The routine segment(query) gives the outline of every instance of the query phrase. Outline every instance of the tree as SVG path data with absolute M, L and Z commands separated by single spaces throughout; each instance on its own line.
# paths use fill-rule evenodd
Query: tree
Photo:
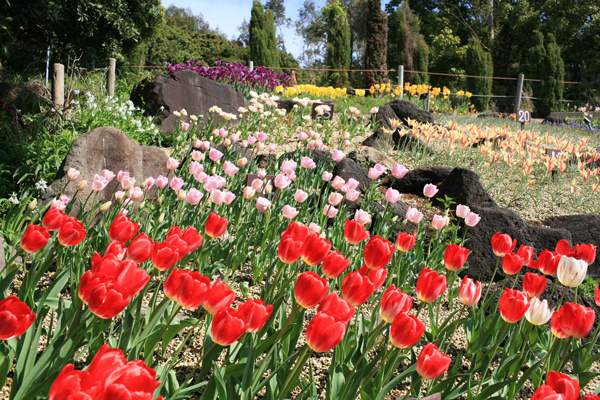
M 317 7 L 314 0 L 305 0 L 302 7 L 298 12 L 298 19 L 295 24 L 297 34 L 303 38 L 303 50 L 299 60 L 305 65 L 309 67 L 313 67 L 322 66 L 322 59 L 319 57 L 324 53 L 324 49 L 326 45 L 326 36 L 325 27 L 321 18 L 321 12 Z
M 384 82 L 387 78 L 387 73 L 382 71 L 387 69 L 386 59 L 387 57 L 387 17 L 385 13 L 381 11 L 381 4 L 380 0 L 368 0 L 367 17 L 367 26 L 370 33 L 366 38 L 365 61 L 364 65 L 366 70 L 372 70 L 365 73 L 365 87 L 368 88 L 377 83 Z
M 323 9 L 323 19 L 325 20 L 327 39 L 326 66 L 330 69 L 346 69 L 350 68 L 351 58 L 350 29 L 346 18 L 346 14 L 337 0 L 334 0 Z M 346 71 L 328 71 L 328 84 L 334 87 L 341 87 L 346 83 L 348 75 Z
M 249 43 L 251 60 L 258 66 L 265 66 L 275 68 L 279 67 L 279 52 L 275 35 L 275 30 L 273 13 L 269 10 L 265 10 L 259 0 L 254 0 L 251 15 L 249 30 Z
M 556 107 L 557 101 L 562 97 L 564 73 L 564 64 L 560 55 L 560 50 L 553 35 L 549 34 L 545 41 L 543 34 L 539 31 L 533 31 L 533 37 L 532 46 L 529 51 L 528 62 L 526 70 L 528 75 L 541 80 L 540 82 L 532 81 L 532 86 L 534 97 L 540 98 L 534 101 L 534 105 L 537 113 L 542 117 L 548 116 L 552 110 Z
M 275 26 L 279 29 L 279 33 L 277 36 L 277 41 L 280 45 L 281 51 L 286 52 L 285 43 L 282 27 L 290 27 L 292 20 L 286 17 L 285 16 L 285 6 L 283 0 L 268 0 L 264 5 L 265 10 L 269 10 L 273 13 L 274 21 Z
M 476 76 L 493 76 L 493 65 L 490 53 L 485 51 L 481 45 L 480 41 L 476 38 L 472 38 L 471 42 L 467 48 L 466 59 L 466 74 Z M 492 79 L 478 78 L 467 77 L 467 90 L 474 94 L 483 95 L 491 95 L 492 83 Z M 488 108 L 490 97 L 472 97 L 471 101 L 480 112 Z

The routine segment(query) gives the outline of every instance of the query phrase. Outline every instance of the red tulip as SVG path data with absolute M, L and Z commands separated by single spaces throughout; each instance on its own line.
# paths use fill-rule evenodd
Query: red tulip
M 167 297 L 173 301 L 177 302 L 182 307 L 188 310 L 194 310 L 201 306 L 210 288 L 210 279 L 196 271 L 191 271 L 183 269 L 179 270 L 175 267 L 165 281 L 163 289 Z
M 127 361 L 122 351 L 117 348 L 109 348 L 108 344 L 104 344 L 98 351 L 92 360 L 87 370 L 81 372 L 88 372 L 95 379 L 103 383 L 111 376 L 114 371 L 119 370 L 127 365 Z
M 30 307 L 25 303 L 20 301 L 17 296 L 12 295 L 0 301 L 0 340 L 8 340 L 16 338 L 23 334 L 31 325 L 36 318 L 36 314 L 31 312 Z
M 329 287 L 325 278 L 320 278 L 315 272 L 308 271 L 299 275 L 294 288 L 294 296 L 299 305 L 307 309 L 317 306 L 323 299 L 329 290 Z
M 581 244 L 575 246 L 576 258 L 577 258 L 586 262 L 590 265 L 595 261 L 597 248 L 594 244 Z
M 561 308 L 561 322 L 560 320 L 562 331 L 568 336 L 580 339 L 587 335 L 594 323 L 595 319 L 595 312 L 591 309 L 580 304 L 570 303 L 565 303 Z
M 114 240 L 109 243 L 109 244 L 105 250 L 105 256 L 109 254 L 114 255 L 116 259 L 121 260 L 123 259 L 125 254 L 127 250 L 127 246 L 122 242 L 121 242 Z
M 205 233 L 212 238 L 217 238 L 221 236 L 226 230 L 228 225 L 228 221 L 224 218 L 220 217 L 217 213 L 212 213 L 212 211 L 209 215 L 207 220 L 205 224 Z
M 444 252 L 444 264 L 447 269 L 451 271 L 457 271 L 462 268 L 467 260 L 470 251 L 466 248 L 456 244 L 449 244 L 446 248 Z
M 329 253 L 325 258 L 321 266 L 321 270 L 323 274 L 328 278 L 332 279 L 337 277 L 343 273 L 347 269 L 350 264 L 350 261 L 338 252 L 340 251 L 336 250 Z
M 272 312 L 274 306 L 270 305 L 266 306 L 262 300 L 254 300 L 250 299 L 245 302 L 237 302 L 238 310 L 242 315 L 247 325 L 246 332 L 251 333 L 255 333 L 262 329 Z
M 155 242 L 152 249 L 152 253 L 151 257 L 153 266 L 161 271 L 165 271 L 169 269 L 174 266 L 179 259 L 179 253 L 177 247 L 170 243 L 166 242 Z
M 460 287 L 458 296 L 460 301 L 464 304 L 468 306 L 472 306 L 478 303 L 480 299 L 481 295 L 481 282 L 476 283 L 471 279 L 465 276 L 462 282 Z
M 598 286 L 599 285 L 595 285 L 595 297 L 594 295 L 595 302 L 598 307 L 600 307 L 600 290 Z
M 435 379 L 447 371 L 451 362 L 451 358 L 440 351 L 435 344 L 429 343 L 423 347 L 416 364 L 416 369 L 420 376 L 426 379 Z
M 329 252 L 331 248 L 332 244 L 324 238 L 320 238 L 317 233 L 312 233 L 306 237 L 302 250 L 302 258 L 305 263 L 311 266 L 317 265 L 321 263 Z
M 529 300 L 527 295 L 523 292 L 507 288 L 502 295 L 499 302 L 499 310 L 502 317 L 506 322 L 512 323 L 516 323 L 522 318 L 529 307 Z
M 512 239 L 509 234 L 502 234 L 498 232 L 494 234 L 491 240 L 492 247 L 495 255 L 499 257 L 503 257 L 514 249 L 516 245 L 517 241 Z
M 121 212 L 115 219 L 112 223 L 109 229 L 108 235 L 111 240 L 117 240 L 123 242 L 127 242 L 131 240 L 135 236 L 139 229 L 139 223 L 133 223 L 132 220 L 127 217 Z
M 90 374 L 89 371 L 79 371 L 75 369 L 73 364 L 68 364 L 63 367 L 60 373 L 54 381 L 50 389 L 48 400 L 79 399 L 95 399 L 99 394 L 103 392 L 103 383 Z
M 143 268 L 138 267 L 134 261 L 128 260 L 118 261 L 112 254 L 108 254 L 103 260 L 96 251 L 93 257 L 92 266 L 92 274 L 103 274 L 112 277 L 115 283 L 128 290 L 129 298 L 134 297 L 143 289 L 150 279 L 150 277 Z
M 203 304 L 204 307 L 207 312 L 214 315 L 219 311 L 230 306 L 233 302 L 235 298 L 235 293 L 229 288 L 227 284 L 218 280 L 212 286 L 206 295 Z
M 523 283 L 523 291 L 527 293 L 531 297 L 539 297 L 545 290 L 547 286 L 547 280 L 545 276 L 528 272 L 524 274 Z
M 33 253 L 41 249 L 46 246 L 50 237 L 50 234 L 46 228 L 36 225 L 30 224 L 26 229 L 21 239 L 20 244 L 21 248 L 28 253 Z
M 509 252 L 503 257 L 502 262 L 502 267 L 504 271 L 507 275 L 515 275 L 519 273 L 523 266 L 523 258 L 516 254 L 511 252 Z
M 439 275 L 434 271 L 427 268 L 423 268 L 417 281 L 416 290 L 418 298 L 425 303 L 433 303 L 437 299 L 439 295 L 445 291 L 447 286 L 446 281 L 446 277 L 443 275 Z
M 360 222 L 353 220 L 346 220 L 344 230 L 344 237 L 347 242 L 352 245 L 356 244 L 368 238 L 370 234 Z
M 410 296 L 393 285 L 386 290 L 381 299 L 380 312 L 382 319 L 388 323 L 392 323 L 398 314 L 403 313 L 408 313 L 412 308 L 413 302 Z
M 389 262 L 393 254 L 395 247 L 388 240 L 384 239 L 380 236 L 376 235 L 371 238 L 365 247 L 364 254 L 365 263 L 370 269 L 377 270 L 384 268 Z
M 172 234 L 166 236 L 165 242 L 170 244 L 174 246 L 177 250 L 178 256 L 178 260 L 180 260 L 187 255 L 189 251 L 189 247 L 186 241 L 180 236 L 176 234 Z
M 375 290 L 374 286 L 369 277 L 360 273 L 359 271 L 353 271 L 345 276 L 342 282 L 342 297 L 352 306 L 357 306 L 365 303 Z
M 581 398 L 581 400 L 600 400 L 600 397 L 590 393 Z
M 74 217 L 68 217 L 65 221 L 58 233 L 58 240 L 61 245 L 66 246 L 71 246 L 75 245 L 79 243 L 85 238 L 86 234 L 83 224 Z
M 347 325 L 355 313 L 356 309 L 350 306 L 347 301 L 339 297 L 337 293 L 333 292 L 326 296 L 320 303 L 317 309 L 317 313 L 324 312 L 334 318 L 336 322 L 342 322 Z
M 564 339 L 570 336 L 563 332 L 562 327 L 562 313 L 563 309 L 562 308 L 557 311 L 554 312 L 551 318 L 551 331 L 554 336 L 559 339 Z
M 569 242 L 567 240 L 561 239 L 556 245 L 555 249 L 555 253 L 559 255 L 560 256 L 565 255 L 570 256 L 571 249 L 570 246 Z
M 373 270 L 368 268 L 366 265 L 363 265 L 359 271 L 360 274 L 368 278 L 371 282 L 373 286 L 373 292 L 377 291 L 383 284 L 387 275 L 388 269 Z
M 425 324 L 413 315 L 401 312 L 395 318 L 392 323 L 390 330 L 390 339 L 392 344 L 397 347 L 403 349 L 410 348 L 419 341 L 425 331 Z
M 248 327 L 248 323 L 245 321 L 244 316 L 241 312 L 237 311 L 229 306 L 220 309 L 214 316 L 211 327 L 211 332 L 212 340 L 222 346 L 228 346 L 237 341 L 246 331 Z
M 552 275 L 556 274 L 558 266 L 561 256 L 555 254 L 546 249 L 539 254 L 537 264 L 540 271 L 545 275 Z
M 306 330 L 306 342 L 311 349 L 318 353 L 322 353 L 331 350 L 341 342 L 345 333 L 346 327 L 345 323 L 337 320 L 326 312 L 317 312 L 317 313 L 310 322 Z
M 143 233 L 141 233 L 128 245 L 126 253 L 126 257 L 138 263 L 143 263 L 151 257 L 154 243 L 150 237 Z
M 282 232 L 282 240 L 288 237 L 290 237 L 295 241 L 305 242 L 305 240 L 311 233 L 307 226 L 294 221 L 290 223 L 290 224 L 284 232 Z
M 129 304 L 130 300 L 129 293 L 127 289 L 115 283 L 114 278 L 100 273 L 92 275 L 91 271 L 87 271 L 82 277 L 80 281 L 79 296 L 88 306 L 91 312 L 103 319 L 108 319 L 112 318 L 121 312 Z
M 557 393 L 548 385 L 541 385 L 534 393 L 530 400 L 566 400 L 562 395 Z
M 104 399 L 119 399 L 117 398 L 129 399 L 152 400 L 154 391 L 160 386 L 160 382 L 155 380 L 156 376 L 155 370 L 147 366 L 143 360 L 135 360 L 111 374 L 105 385 L 105 392 Z M 163 396 L 159 396 L 156 400 L 163 400 Z
M 286 264 L 291 264 L 295 262 L 299 259 L 302 254 L 303 242 L 294 240 L 292 237 L 286 237 L 281 240 L 278 247 L 278 255 L 281 261 Z
M 187 243 L 188 247 L 188 252 L 192 252 L 202 245 L 203 240 L 203 236 L 197 232 L 196 228 L 190 226 L 182 233 L 181 238 Z
M 50 231 L 53 231 L 61 228 L 68 216 L 61 210 L 53 206 L 45 215 L 42 221 L 42 225 Z
M 531 261 L 533 257 L 533 248 L 529 246 L 523 245 L 522 244 L 517 252 L 517 253 L 523 260 L 523 265 L 528 266 Z
M 570 378 L 568 375 L 561 373 L 553 371 L 549 371 L 547 378 L 546 385 L 550 386 L 555 392 L 562 395 L 565 400 L 576 400 L 579 398 L 580 390 L 580 385 L 578 380 Z
M 402 252 L 407 252 L 412 249 L 416 241 L 416 237 L 407 233 L 401 232 L 398 236 L 396 244 L 397 249 Z

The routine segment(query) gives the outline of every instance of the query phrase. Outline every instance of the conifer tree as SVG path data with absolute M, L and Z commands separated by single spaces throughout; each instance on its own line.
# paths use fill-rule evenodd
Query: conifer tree
M 338 0 L 334 0 L 323 9 L 323 15 L 326 25 L 327 43 L 326 60 L 326 65 L 328 69 L 349 69 L 351 61 L 351 53 L 350 30 L 345 13 Z M 328 71 L 328 84 L 334 87 L 340 87 L 346 84 L 348 76 L 347 71 Z
M 528 64 L 526 70 L 527 74 L 533 78 L 541 80 L 532 82 L 532 86 L 534 97 L 540 98 L 534 100 L 535 111 L 542 117 L 548 116 L 552 110 L 556 108 L 557 103 L 563 94 L 564 63 L 560 55 L 560 50 L 553 35 L 549 34 L 545 41 L 542 33 L 538 31 L 534 31 L 533 36 L 533 45 L 530 49 L 528 57 Z
M 256 66 L 279 67 L 279 53 L 275 33 L 274 19 L 271 10 L 265 10 L 259 0 L 254 0 L 251 15 L 249 31 L 249 37 L 250 57 Z
M 493 76 L 493 67 L 491 54 L 483 49 L 480 41 L 476 38 L 472 38 L 467 50 L 466 57 L 466 74 L 476 76 Z M 492 87 L 492 79 L 480 78 L 473 78 L 467 77 L 467 90 L 474 94 L 491 95 Z M 471 101 L 480 112 L 488 108 L 490 97 L 472 97 Z
M 381 11 L 381 0 L 368 0 L 367 5 L 367 31 L 369 32 L 366 38 L 365 61 L 365 70 L 386 70 L 387 66 L 386 62 L 387 56 L 387 34 L 388 30 L 387 23 L 387 15 Z M 387 73 L 383 72 L 365 72 L 365 87 L 368 88 L 375 84 L 384 82 L 387 78 Z

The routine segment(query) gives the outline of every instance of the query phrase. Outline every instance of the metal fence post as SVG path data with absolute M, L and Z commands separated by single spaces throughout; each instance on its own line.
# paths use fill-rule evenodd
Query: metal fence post
M 515 107 L 515 115 L 517 114 L 521 104 L 522 93 L 524 77 L 524 74 L 519 74 L 518 79 L 517 90 L 516 94 Z
M 116 59 L 114 58 L 109 58 L 109 64 L 107 78 L 107 86 L 108 96 L 110 97 L 114 97 L 115 93 L 115 88 L 116 66 Z
M 254 67 L 254 63 L 253 61 L 249 61 L 249 67 L 250 71 L 253 71 Z
M 52 100 L 55 108 L 64 107 L 64 65 L 56 62 L 53 66 L 52 94 Z
M 400 93 L 399 98 L 402 99 L 403 97 L 404 77 L 404 66 L 402 65 L 401 64 L 398 68 L 398 84 L 400 87 Z

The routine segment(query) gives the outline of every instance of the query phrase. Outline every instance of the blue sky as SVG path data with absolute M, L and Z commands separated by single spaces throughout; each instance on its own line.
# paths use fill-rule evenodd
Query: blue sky
M 237 29 L 242 23 L 244 18 L 249 22 L 253 0 L 163 0 L 163 5 L 165 8 L 172 4 L 178 7 L 185 8 L 190 8 L 194 14 L 202 14 L 213 29 L 217 27 L 230 38 L 234 35 L 238 35 Z M 287 28 L 283 30 L 285 40 L 286 48 L 296 59 L 301 54 L 302 48 L 302 39 L 296 35 L 294 28 Z M 287 0 L 284 2 L 286 9 L 286 16 L 294 21 L 298 19 L 298 10 L 303 6 L 303 0 Z M 326 4 L 326 0 L 316 0 L 315 2 L 318 6 L 322 6 Z

